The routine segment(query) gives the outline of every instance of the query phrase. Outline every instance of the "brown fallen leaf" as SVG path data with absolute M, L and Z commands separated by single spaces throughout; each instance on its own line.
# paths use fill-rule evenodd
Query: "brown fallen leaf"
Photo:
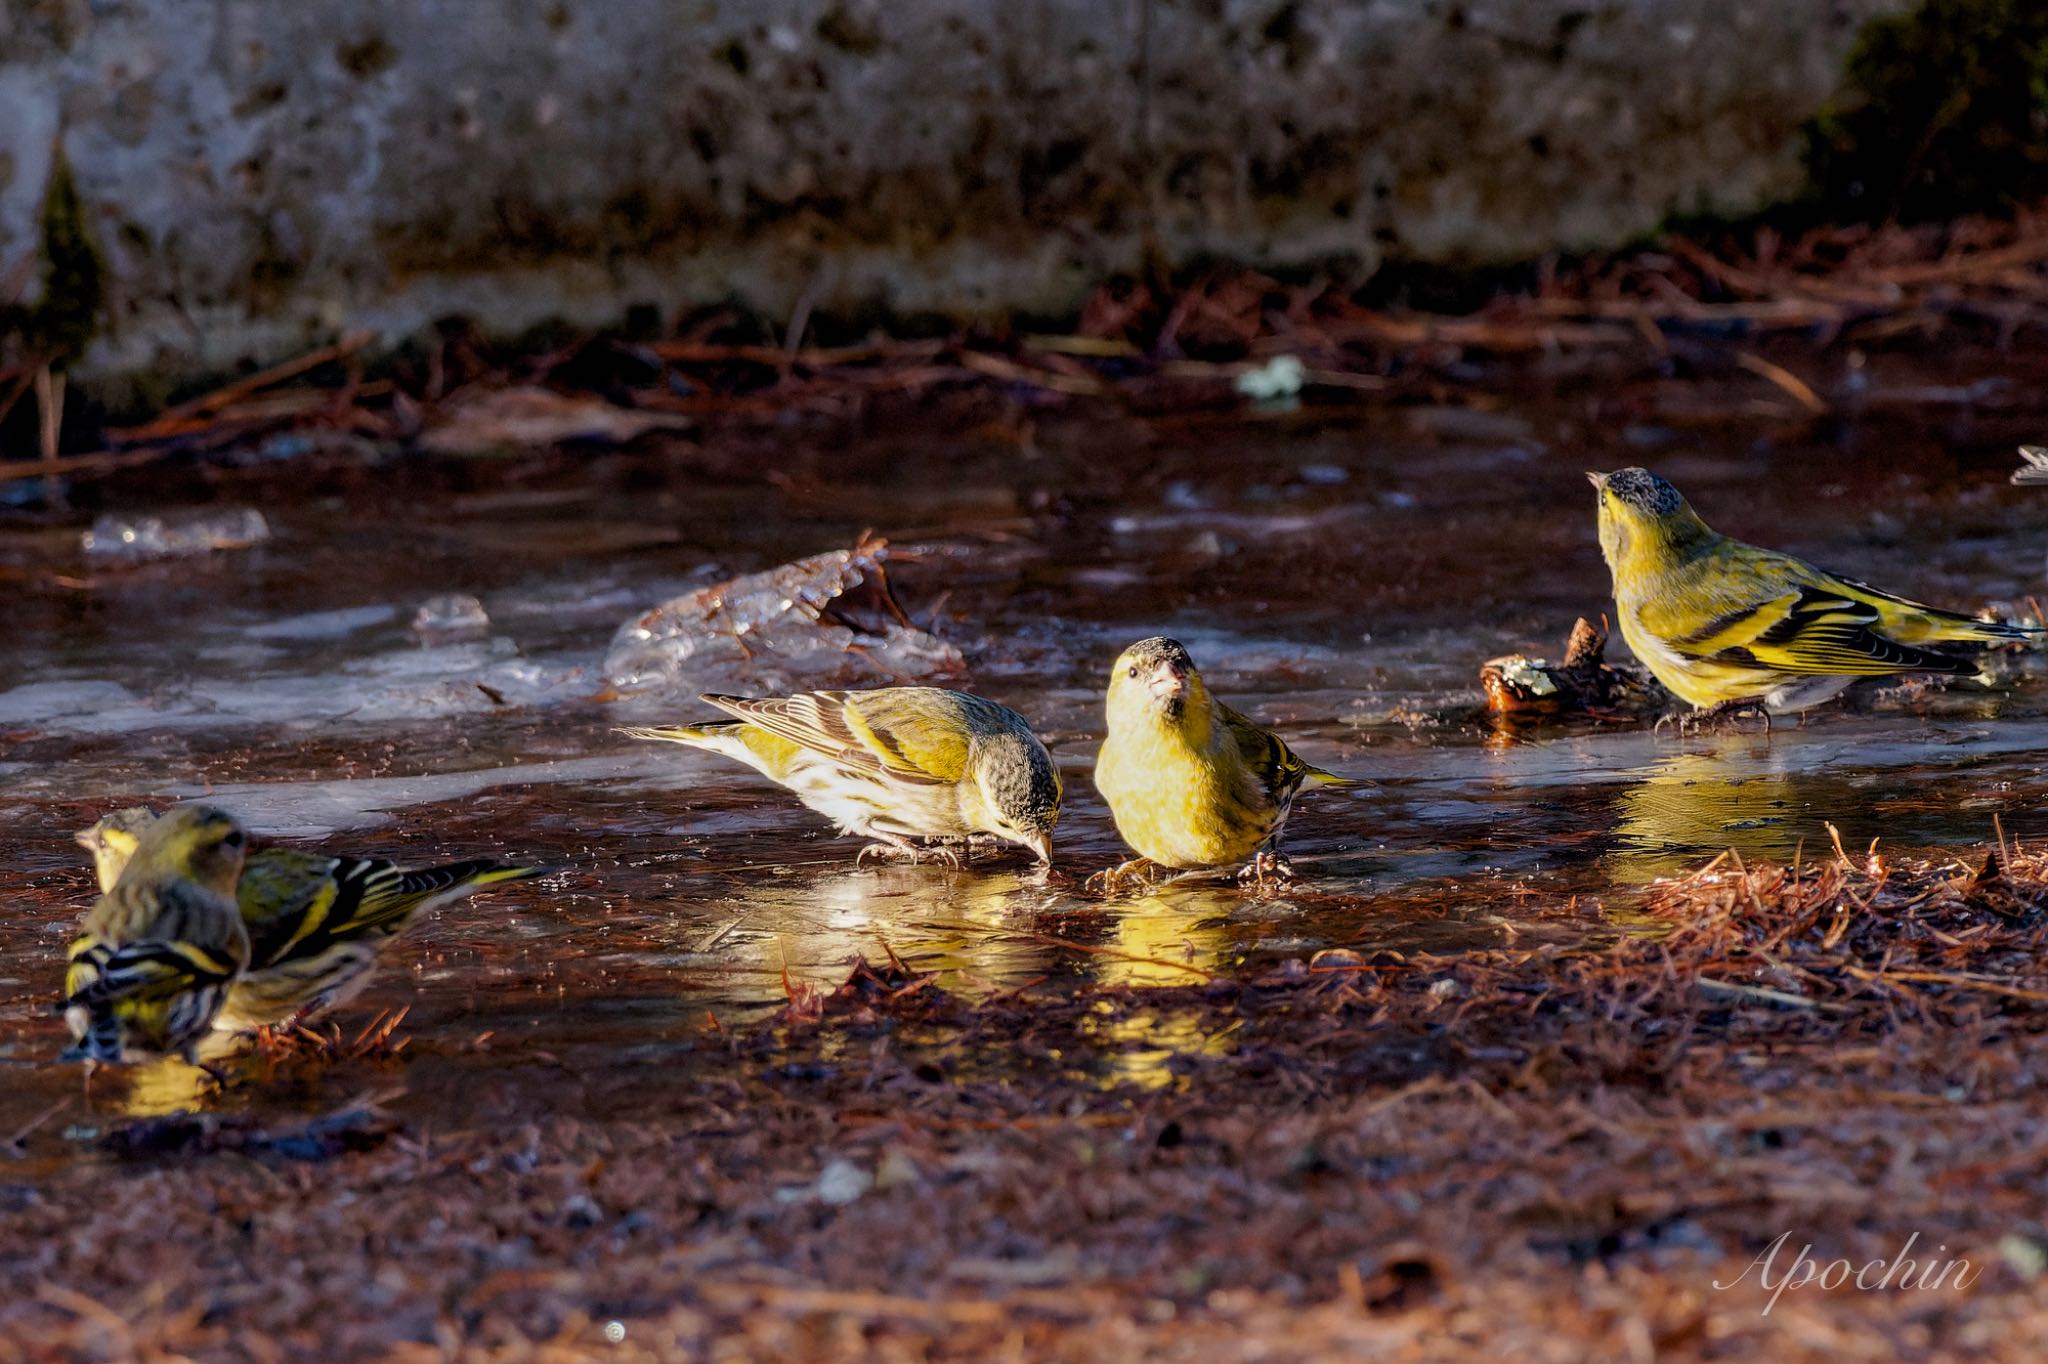
M 593 397 L 567 395 L 537 387 L 516 387 L 461 394 L 437 411 L 419 438 L 418 446 L 433 453 L 454 454 L 509 448 L 545 446 L 571 441 L 625 443 L 653 430 L 684 430 L 696 423 L 683 414 L 620 407 Z

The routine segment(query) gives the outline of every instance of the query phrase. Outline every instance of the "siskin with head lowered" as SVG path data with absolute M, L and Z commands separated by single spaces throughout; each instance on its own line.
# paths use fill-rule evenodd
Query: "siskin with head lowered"
M 249 938 L 233 897 L 244 865 L 246 835 L 233 817 L 210 805 L 182 805 L 171 810 L 144 830 L 122 872 L 85 916 L 68 952 L 64 1012 L 74 1043 L 66 1058 L 115 1064 L 164 1055 L 181 1055 L 190 1060 L 198 1041 L 206 1035 L 249 959 Z
M 383 947 L 423 911 L 451 904 L 484 887 L 538 875 L 540 870 L 480 858 L 423 868 L 408 868 L 383 859 L 331 855 L 269 844 L 249 851 L 234 895 L 250 944 L 249 961 L 213 1022 L 218 1030 L 240 1032 L 306 1020 L 348 1001 L 367 983 Z M 143 806 L 112 812 L 73 837 L 91 854 L 102 891 L 116 884 L 158 816 Z
M 1975 656 L 1987 647 L 2039 638 L 2039 629 L 1988 621 L 1924 605 L 1828 572 L 1794 557 L 1731 539 L 1710 529 L 1671 484 L 1641 468 L 1628 468 L 1610 474 L 1588 473 L 1597 497 L 1600 544 L 1611 571 L 1621 633 L 1637 656 L 1669 691 L 1697 708 L 1762 705 L 1769 714 L 1800 711 L 1833 697 L 1858 677 L 1916 673 L 1973 675 L 1980 669 Z
M 909 686 L 858 691 L 821 691 L 765 700 L 705 693 L 700 699 L 738 718 L 706 724 L 623 729 L 631 737 L 687 744 L 735 758 L 793 792 L 804 805 L 831 820 L 845 833 L 875 839 L 860 855 L 901 855 L 914 862 L 926 856 L 958 866 L 960 856 L 950 847 L 925 848 L 911 840 L 966 844 L 979 835 L 1027 847 L 1048 864 L 1064 791 L 1054 760 L 1020 714 L 991 700 L 949 689 Z
M 1302 761 L 1281 739 L 1213 697 L 1182 644 L 1155 636 L 1127 647 L 1114 666 L 1106 699 L 1107 735 L 1097 758 L 1094 781 L 1109 805 L 1121 837 L 1140 857 L 1105 874 L 1110 884 L 1145 871 L 1147 863 L 1175 870 L 1210 869 L 1250 862 L 1245 873 L 1259 881 L 1285 871 L 1276 846 L 1296 796 L 1304 785 L 1348 785 L 1354 783 Z

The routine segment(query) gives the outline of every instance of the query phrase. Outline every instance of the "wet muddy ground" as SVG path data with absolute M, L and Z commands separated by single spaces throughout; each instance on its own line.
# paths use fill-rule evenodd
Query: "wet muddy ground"
M 1465 402 L 1176 422 L 1087 410 L 824 435 L 801 432 L 363 468 L 250 466 L 90 485 L 75 519 L 17 515 L 0 533 L 10 618 L 0 672 L 0 1134 L 4 1272 L 39 1295 L 0 1309 L 0 1339 L 34 1358 L 176 1350 L 525 1358 L 735 1349 L 753 1358 L 1008 1351 L 1012 1358 L 1291 1357 L 1401 1345 L 1420 1359 L 1518 1340 L 1533 1359 L 1844 1349 L 1956 1351 L 1978 1343 L 1965 1303 L 2024 1340 L 2024 1244 L 2047 1212 L 2024 1126 L 2039 1101 L 2008 1053 L 2035 1032 L 2025 991 L 1932 1020 L 1859 998 L 1841 1013 L 1741 996 L 1719 1014 L 1574 1001 L 1524 1026 L 1492 990 L 1515 961 L 1601 961 L 1666 937 L 1644 890 L 1732 848 L 1750 865 L 1861 854 L 1930 855 L 2041 836 L 2048 698 L 2039 662 L 2010 662 L 1996 686 L 1869 688 L 1799 724 L 1680 737 L 1628 723 L 1499 728 L 1482 714 L 1478 665 L 1508 651 L 1558 655 L 1572 621 L 1607 604 L 1583 470 L 1646 463 L 1679 484 L 1712 524 L 1938 603 L 2029 611 L 2048 549 L 2048 494 L 2005 486 L 2014 442 L 2043 434 L 2024 403 L 1932 403 L 1796 424 L 1711 385 L 1620 390 L 1568 377 Z M 851 543 L 866 530 L 889 538 L 897 595 L 967 658 L 970 686 L 1031 716 L 1067 775 L 1055 873 L 1003 856 L 952 869 L 868 866 L 790 798 L 717 758 L 620 738 L 612 726 L 705 714 L 686 698 L 614 695 L 600 664 L 622 620 L 687 588 Z M 89 879 L 68 834 L 111 807 L 205 794 L 268 835 L 411 860 L 495 853 L 553 870 L 425 921 L 339 1025 L 351 1038 L 385 1010 L 409 1009 L 388 1046 L 341 1059 L 247 1060 L 225 1094 L 175 1064 L 81 1086 L 50 1005 Z M 1163 631 L 1184 640 L 1216 690 L 1364 788 L 1304 797 L 1289 831 L 1298 882 L 1269 899 L 1202 882 L 1102 900 L 1077 884 L 1120 852 L 1088 777 L 1106 667 L 1126 642 Z M 1858 1256 L 1923 1225 L 1996 1264 L 1978 1297 L 1793 1295 L 1769 1317 L 1707 1284 L 1786 1228 Z M 76 547 L 91 512 L 151 510 L 170 488 L 180 502 L 258 506 L 275 531 L 263 546 L 131 568 L 90 565 Z M 1840 1105 L 1827 1132 L 1761 1142 L 1783 1122 L 1734 1115 L 1738 1152 L 1700 1126 L 1731 1102 L 1722 1071 L 1689 1098 L 1695 1032 L 1754 1072 L 1770 1112 Z M 424 646 L 410 627 L 423 601 L 473 593 L 491 620 L 483 639 Z M 1375 962 L 1415 986 L 1401 1007 L 1329 999 L 1327 970 Z M 1922 360 L 1887 383 L 1938 389 L 1995 362 L 2020 389 L 2038 376 L 2014 356 Z M 1641 1202 L 1663 1179 L 1721 1180 L 1711 1216 Z M 860 956 L 886 981 L 810 1016 Z M 208 1115 L 205 1129 L 131 1126 L 183 1108 Z M 1797 1181 L 1770 1163 L 1786 1139 L 1800 1148 Z M 1832 1066 L 1843 1046 L 1870 1053 L 1850 1080 Z M 1983 1168 L 1965 1135 L 2000 1146 Z

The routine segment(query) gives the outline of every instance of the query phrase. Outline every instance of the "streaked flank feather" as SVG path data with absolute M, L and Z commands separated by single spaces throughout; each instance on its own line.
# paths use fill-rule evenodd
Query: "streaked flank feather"
M 1109 805 L 1121 837 L 1142 859 L 1172 869 L 1227 867 L 1255 859 L 1267 870 L 1277 859 L 1277 844 L 1296 796 L 1304 785 L 1350 785 L 1350 781 L 1304 762 L 1279 738 L 1213 697 L 1181 644 L 1155 637 L 1129 647 L 1115 664 L 1107 697 L 1108 733 L 1098 755 L 1094 779 Z
M 625 729 L 628 736 L 697 746 L 735 758 L 795 793 L 803 804 L 831 820 L 844 832 L 878 840 L 870 850 L 922 855 L 914 839 L 958 844 L 982 835 L 1020 844 L 1049 862 L 1052 833 L 1059 817 L 1062 789 L 1056 765 L 1022 716 L 1006 707 L 967 693 L 928 687 L 899 687 L 859 691 L 822 691 L 777 699 L 706 694 L 700 699 L 737 718 L 729 722 Z M 935 855 L 957 861 L 950 848 Z
M 1620 628 L 1633 651 L 1668 690 L 1697 707 L 1758 701 L 1774 712 L 1796 711 L 1826 700 L 1858 677 L 1918 672 L 1967 676 L 1980 670 L 1975 656 L 1987 647 L 2035 638 L 2037 629 L 1978 619 L 1912 601 L 1818 568 L 1794 557 L 1734 540 L 1710 530 L 1671 485 L 1642 469 L 1590 476 L 1598 491 L 1600 541 L 1612 573 Z

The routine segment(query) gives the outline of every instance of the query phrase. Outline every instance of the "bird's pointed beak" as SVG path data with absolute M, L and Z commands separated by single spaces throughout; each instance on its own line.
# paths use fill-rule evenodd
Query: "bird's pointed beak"
M 1586 471 L 1586 476 L 1590 483 L 1597 489 L 1604 489 L 1608 481 L 1609 475 L 1605 473 L 1593 471 Z
M 1024 845 L 1032 849 L 1037 855 L 1041 863 L 1049 866 L 1052 859 L 1052 836 L 1049 832 L 1024 840 Z
M 1147 684 L 1150 695 L 1162 701 L 1178 699 L 1185 696 L 1187 689 L 1187 679 L 1185 671 L 1172 662 L 1162 662 L 1153 670 Z

